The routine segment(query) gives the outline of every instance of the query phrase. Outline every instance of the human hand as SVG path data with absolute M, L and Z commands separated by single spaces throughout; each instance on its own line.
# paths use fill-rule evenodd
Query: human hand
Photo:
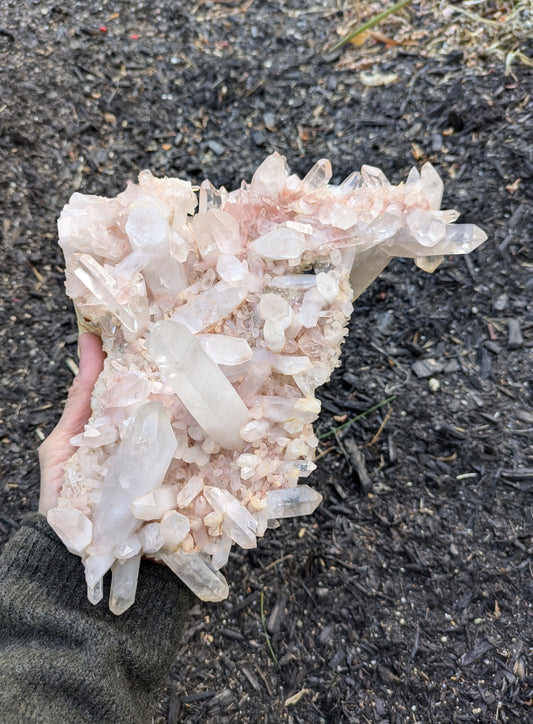
M 76 450 L 69 442 L 72 437 L 82 432 L 91 414 L 91 396 L 96 381 L 103 368 L 105 356 L 100 338 L 96 334 L 84 333 L 79 338 L 79 351 L 80 357 L 79 372 L 72 384 L 62 416 L 58 424 L 39 448 L 39 458 L 41 473 L 41 482 L 39 506 L 38 511 L 45 516 L 57 504 L 59 493 L 62 487 L 64 465 Z

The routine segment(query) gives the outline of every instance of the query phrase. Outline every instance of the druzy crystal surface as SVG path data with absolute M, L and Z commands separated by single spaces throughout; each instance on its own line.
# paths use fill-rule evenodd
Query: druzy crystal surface
M 327 160 L 318 161 L 303 179 L 289 173 L 284 158 L 274 153 L 261 164 L 250 182 L 229 193 L 204 181 L 197 196 L 188 182 L 174 178 L 154 178 L 148 170 L 114 199 L 74 194 L 59 219 L 59 239 L 65 255 L 67 291 L 86 323 L 100 332 L 107 358 L 93 394 L 91 417 L 83 432 L 71 440 L 77 450 L 65 467 L 64 482 L 57 507 L 49 512 L 49 522 L 70 550 L 84 560 L 89 600 L 101 600 L 103 575 L 112 570 L 110 609 L 119 615 L 134 602 L 140 558 L 144 555 L 163 561 L 203 600 L 216 601 L 228 596 L 228 585 L 221 572 L 233 544 L 252 549 L 274 519 L 312 513 L 322 496 L 298 479 L 310 476 L 317 440 L 311 427 L 321 408 L 314 391 L 327 380 L 338 362 L 353 302 L 394 256 L 412 257 L 425 270 L 433 272 L 443 255 L 468 253 L 486 238 L 475 225 L 455 225 L 456 211 L 441 211 L 442 182 L 430 164 L 411 172 L 405 184 L 391 185 L 380 170 L 367 165 L 338 185 L 330 184 L 331 166 Z

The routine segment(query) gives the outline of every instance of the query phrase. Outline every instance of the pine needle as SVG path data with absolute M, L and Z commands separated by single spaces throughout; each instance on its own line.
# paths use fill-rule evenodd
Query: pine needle
M 319 441 L 320 440 L 335 434 L 341 430 L 346 427 L 369 414 L 379 409 L 388 403 L 396 399 L 396 395 L 393 395 L 363 412 L 352 418 L 338 427 L 329 431 L 318 436 Z

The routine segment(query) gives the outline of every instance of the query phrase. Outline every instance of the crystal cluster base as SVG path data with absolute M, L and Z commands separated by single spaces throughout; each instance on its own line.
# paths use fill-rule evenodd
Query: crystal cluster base
M 66 260 L 67 291 L 83 318 L 101 332 L 107 359 L 94 391 L 91 417 L 83 432 L 71 441 L 77 450 L 65 467 L 64 482 L 57 507 L 50 511 L 48 520 L 70 551 L 82 557 L 90 601 L 101 600 L 103 575 L 112 570 L 110 609 L 119 615 L 134 602 L 140 556 L 146 555 L 166 563 L 202 600 L 217 601 L 228 596 L 228 585 L 221 572 L 233 544 L 252 549 L 275 519 L 312 513 L 322 498 L 318 492 L 297 482 L 311 474 L 317 441 L 312 425 L 321 407 L 314 393 L 337 365 L 354 300 L 396 255 L 414 258 L 419 266 L 432 272 L 444 254 L 468 253 L 486 238 L 475 225 L 455 225 L 456 211 L 439 211 L 443 184 L 430 164 L 411 172 L 405 184 L 391 185 L 380 170 L 367 165 L 338 185 L 330 184 L 331 165 L 319 160 L 303 179 L 289 173 L 284 158 L 273 153 L 258 168 L 251 181 L 232 193 L 204 181 L 197 197 L 189 183 L 175 178 L 156 179 L 146 170 L 115 199 L 74 194 L 59 219 L 59 236 Z

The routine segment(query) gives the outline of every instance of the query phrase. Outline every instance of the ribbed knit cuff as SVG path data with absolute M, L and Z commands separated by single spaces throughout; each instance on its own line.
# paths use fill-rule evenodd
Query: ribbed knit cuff
M 140 724 L 150 720 L 177 651 L 181 634 L 189 609 L 196 599 L 167 567 L 148 561 L 142 561 L 136 600 L 131 608 L 120 616 L 113 615 L 108 608 L 110 575 L 104 586 L 104 599 L 94 607 L 87 599 L 83 567 L 80 558 L 70 554 L 42 516 L 36 514 L 28 516 L 0 555 L 0 719 L 18 724 L 33 722 L 41 724 L 79 724 L 85 722 L 107 724 Z
M 54 601 L 63 616 L 70 611 L 84 616 L 97 617 L 108 623 L 112 621 L 116 632 L 123 632 L 129 636 L 142 637 L 143 632 L 149 635 L 152 646 L 166 648 L 170 640 L 177 641 L 176 630 L 181 631 L 188 612 L 198 599 L 167 567 L 147 560 L 141 562 L 136 599 L 131 608 L 119 617 L 108 611 L 110 575 L 106 576 L 103 600 L 95 606 L 89 603 L 87 599 L 83 565 L 79 557 L 69 553 L 48 523 L 44 516 L 36 513 L 25 517 L 19 530 L 7 544 L 0 559 L 0 580 L 17 587 L 17 593 L 25 602 L 29 616 L 42 595 L 49 601 Z

